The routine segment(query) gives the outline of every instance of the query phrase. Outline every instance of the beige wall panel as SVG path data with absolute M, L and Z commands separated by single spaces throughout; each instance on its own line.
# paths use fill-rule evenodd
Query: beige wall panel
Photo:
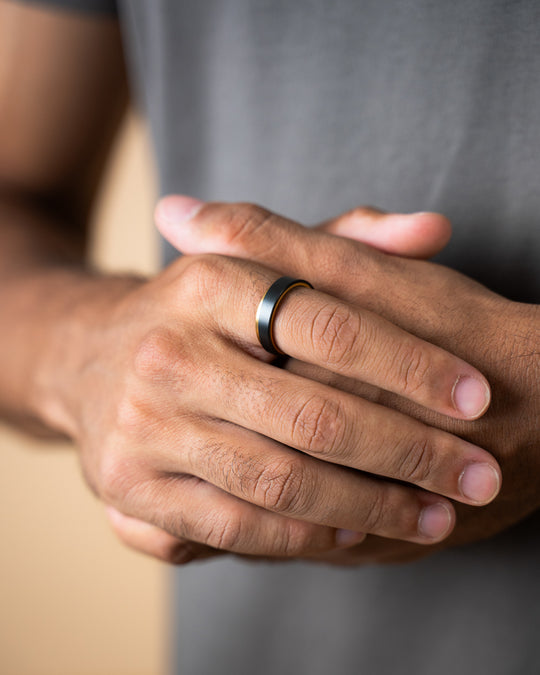
M 125 549 L 112 534 L 101 504 L 92 496 L 81 479 L 75 450 L 68 445 L 35 442 L 8 430 L 0 429 L 0 565 L 0 673 L 7 675 L 163 675 L 167 670 L 166 569 L 164 565 Z M 124 130 L 96 216 L 99 225 L 95 239 L 95 259 L 108 269 L 131 269 L 148 273 L 155 268 L 156 253 L 155 238 L 151 225 L 154 190 L 150 156 L 141 124 L 131 117 Z

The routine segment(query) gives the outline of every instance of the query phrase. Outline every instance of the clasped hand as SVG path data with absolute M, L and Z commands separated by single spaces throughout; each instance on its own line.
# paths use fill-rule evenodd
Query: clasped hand
M 502 479 L 497 461 L 485 450 L 426 422 L 446 420 L 462 433 L 488 408 L 489 389 L 483 375 L 466 361 L 414 335 L 423 334 L 433 342 L 441 341 L 436 331 L 441 307 L 463 283 L 459 274 L 431 264 L 395 258 L 324 232 L 313 232 L 256 207 L 244 205 L 206 205 L 186 217 L 195 205 L 175 197 L 172 204 L 163 203 L 157 214 L 162 232 L 187 254 L 154 279 L 129 292 L 116 306 L 109 325 L 122 327 L 124 338 L 115 350 L 109 344 L 111 389 L 104 423 L 81 431 L 85 473 L 98 493 L 112 508 L 110 517 L 122 538 L 135 547 L 176 563 L 221 551 L 280 558 L 329 556 L 362 540 L 366 533 L 418 545 L 443 541 L 456 523 L 453 501 L 478 506 L 494 499 Z M 318 290 L 299 289 L 287 297 L 276 320 L 275 335 L 280 348 L 312 372 L 290 372 L 274 368 L 256 340 L 254 318 L 258 302 L 270 284 L 284 272 L 310 279 Z M 390 309 L 401 293 L 416 293 L 427 307 L 418 306 L 419 318 L 404 305 L 407 320 Z M 361 398 L 353 388 L 365 389 Z M 420 215 L 413 224 L 427 220 Z

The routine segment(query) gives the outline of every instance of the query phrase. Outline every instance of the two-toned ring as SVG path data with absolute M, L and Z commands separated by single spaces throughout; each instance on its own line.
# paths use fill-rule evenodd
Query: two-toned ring
M 285 354 L 276 345 L 274 340 L 273 329 L 276 312 L 279 306 L 287 294 L 295 288 L 304 287 L 312 289 L 314 287 L 307 281 L 286 276 L 280 278 L 270 286 L 260 302 L 257 309 L 256 316 L 256 330 L 258 339 L 265 350 L 272 354 L 279 355 Z

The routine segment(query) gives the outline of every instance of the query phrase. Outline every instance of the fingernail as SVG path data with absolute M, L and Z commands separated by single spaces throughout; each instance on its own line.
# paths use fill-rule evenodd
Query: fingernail
M 452 391 L 452 399 L 455 409 L 466 417 L 477 417 L 486 410 L 490 402 L 490 391 L 485 383 L 475 378 L 468 376 L 462 376 L 457 379 Z
M 177 225 L 188 220 L 194 216 L 205 202 L 188 196 L 173 195 L 162 199 L 158 204 L 156 211 L 156 219 L 162 219 L 171 225 Z
M 422 536 L 429 539 L 437 540 L 443 537 L 449 531 L 452 521 L 452 516 L 447 506 L 442 503 L 437 503 L 426 507 L 421 512 L 418 523 L 418 533 Z
M 500 488 L 500 477 L 498 472 L 490 465 L 486 463 L 475 463 L 466 467 L 460 476 L 458 481 L 460 490 L 463 496 L 470 500 L 480 504 L 488 503 L 493 500 L 498 493 Z
M 353 545 L 359 543 L 365 539 L 366 535 L 355 531 L 344 529 L 338 529 L 336 532 L 335 542 L 336 540 L 336 546 L 341 548 L 344 547 L 348 547 Z

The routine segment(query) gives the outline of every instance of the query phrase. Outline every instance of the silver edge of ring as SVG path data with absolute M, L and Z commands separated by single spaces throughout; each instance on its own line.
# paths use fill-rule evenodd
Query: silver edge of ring
M 274 339 L 273 328 L 275 316 L 276 312 L 283 300 L 289 292 L 296 288 L 302 287 L 310 289 L 314 287 L 308 282 L 302 279 L 298 279 L 284 290 L 275 302 L 270 315 L 268 325 L 268 334 L 269 340 L 277 354 L 286 355 L 277 346 Z M 272 283 L 261 299 L 258 305 L 255 319 L 257 339 L 263 348 L 268 351 L 262 343 L 259 330 L 260 320 L 260 313 L 266 298 L 275 283 L 284 277 L 282 277 Z

